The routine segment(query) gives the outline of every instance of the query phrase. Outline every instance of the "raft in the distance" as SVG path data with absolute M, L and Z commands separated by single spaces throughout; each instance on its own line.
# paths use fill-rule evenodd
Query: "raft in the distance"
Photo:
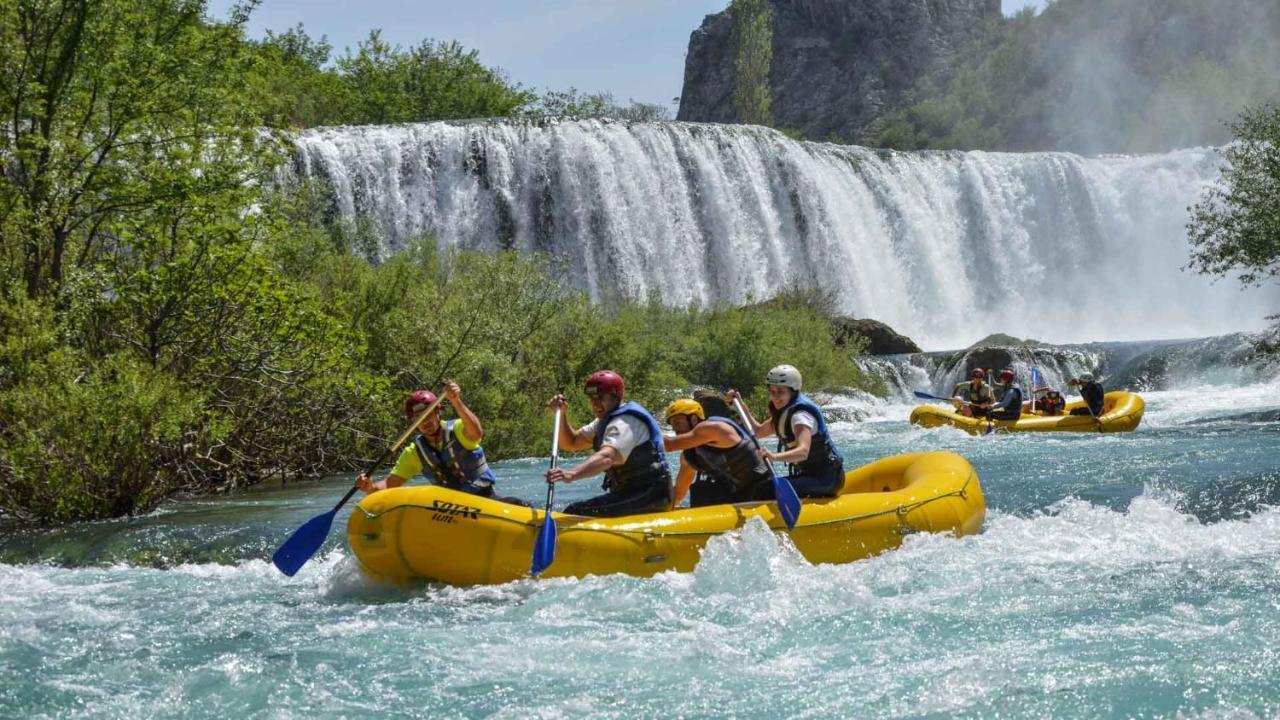
M 434 486 L 415 486 L 386 490 L 367 496 L 351 514 L 348 524 L 348 541 L 366 573 L 395 582 L 426 580 L 461 585 L 505 583 L 528 576 L 535 538 L 543 518 L 542 510 L 516 506 Z M 799 522 L 789 535 L 802 555 L 813 563 L 846 563 L 900 546 L 905 535 L 920 532 L 978 533 L 985 517 L 985 502 L 976 473 L 965 459 L 950 452 L 927 452 L 889 457 L 848 472 L 840 497 L 805 500 Z M 691 571 L 710 537 L 742 528 L 748 520 L 759 517 L 777 532 L 787 532 L 774 502 L 677 509 L 661 513 L 603 519 L 553 513 L 559 531 L 555 559 L 540 578 L 622 573 L 647 577 L 666 570 Z
M 1102 432 L 1107 433 L 1132 431 L 1140 424 L 1145 406 L 1141 396 L 1127 391 L 1112 391 L 1104 395 L 1103 413 L 1096 418 L 1088 414 L 1080 415 L 1067 414 L 1052 416 L 1024 414 L 1018 421 L 992 420 L 966 417 L 943 406 L 927 405 L 916 407 L 910 415 L 910 423 L 929 428 L 950 426 L 965 430 L 973 434 L 986 434 L 989 428 L 1002 432 Z M 1083 400 L 1066 404 L 1065 414 L 1075 408 L 1084 408 Z

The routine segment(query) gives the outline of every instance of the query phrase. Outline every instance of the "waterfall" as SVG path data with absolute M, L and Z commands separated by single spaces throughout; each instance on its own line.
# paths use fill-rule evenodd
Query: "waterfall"
M 1216 283 L 1181 269 L 1187 261 L 1186 209 L 1218 175 L 1219 156 L 1213 149 L 1188 149 L 1160 155 L 1086 158 L 1064 153 L 899 152 L 795 141 L 765 128 L 700 124 L 570 121 L 549 123 L 479 122 L 315 129 L 297 134 L 294 173 L 330 181 L 338 213 L 370 216 L 382 228 L 388 253 L 418 234 L 432 234 L 447 246 L 549 253 L 565 262 L 573 281 L 596 297 L 657 295 L 670 304 L 742 303 L 766 298 L 791 281 L 834 290 L 846 314 L 882 320 L 927 348 L 963 347 L 995 331 L 1056 342 L 1188 337 L 1259 329 L 1280 304 L 1277 288 L 1241 291 L 1233 280 Z

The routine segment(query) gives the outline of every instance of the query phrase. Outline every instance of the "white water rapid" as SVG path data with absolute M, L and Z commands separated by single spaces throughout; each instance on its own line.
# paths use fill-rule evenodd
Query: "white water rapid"
M 792 140 L 764 128 L 676 123 L 635 124 L 583 121 L 551 123 L 450 123 L 318 129 L 297 134 L 294 172 L 331 181 L 338 213 L 371 216 L 386 234 L 386 251 L 395 250 L 416 234 L 432 234 L 450 246 L 548 253 L 567 261 L 575 282 L 598 298 L 619 292 L 637 298 L 656 292 L 665 303 L 738 303 L 767 297 L 791 280 L 836 290 L 845 313 L 882 320 L 927 348 L 963 347 L 994 331 L 1062 342 L 1204 336 L 1260 328 L 1280 304 L 1278 289 L 1241 291 L 1233 280 L 1215 283 L 1187 271 L 1186 209 L 1218 175 L 1218 153 L 1207 148 L 1150 156 L 1084 158 L 1064 153 L 889 152 Z

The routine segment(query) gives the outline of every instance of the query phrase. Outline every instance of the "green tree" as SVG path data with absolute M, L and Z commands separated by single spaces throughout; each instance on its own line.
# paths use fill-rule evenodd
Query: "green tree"
M 771 107 L 772 91 L 770 78 L 772 55 L 772 10 L 768 0 L 732 0 L 729 9 L 733 23 L 732 36 L 734 51 L 734 80 L 732 98 L 740 123 L 772 126 L 773 119 Z
M 375 124 L 508 116 L 528 106 L 536 98 L 533 93 L 509 82 L 501 71 L 484 66 L 479 61 L 477 51 L 464 49 L 459 43 L 427 40 L 408 50 L 383 41 L 379 30 L 373 30 L 353 53 L 349 51 L 337 60 L 336 69 L 346 88 L 341 122 L 356 124 Z
M 0 187 L 4 257 L 18 261 L 28 297 L 58 294 L 69 269 L 87 263 L 123 216 L 155 207 L 185 193 L 240 196 L 243 187 L 260 176 L 264 165 L 253 158 L 261 145 L 249 104 L 237 95 L 247 57 L 241 39 L 243 13 L 226 23 L 205 23 L 205 2 L 188 0 L 133 2 L 126 0 L 0 0 L 0 107 L 6 127 L 0 134 L 0 158 L 5 182 Z
M 564 91 L 548 91 L 541 96 L 536 104 L 526 110 L 523 114 L 528 117 L 602 118 L 640 122 L 664 121 L 670 119 L 670 109 L 664 106 L 639 102 L 632 100 L 625 106 L 618 104 L 611 93 L 582 93 L 575 88 L 571 87 Z
M 1192 250 L 1190 268 L 1200 273 L 1221 276 L 1236 273 L 1240 282 L 1246 285 L 1257 285 L 1280 274 L 1280 106 L 1269 105 L 1246 110 L 1231 126 L 1235 141 L 1224 149 L 1226 163 L 1220 183 L 1207 189 L 1198 204 L 1190 209 L 1192 216 L 1187 227 Z
M 278 34 L 268 30 L 265 38 L 254 46 L 253 71 L 248 89 L 253 95 L 264 125 L 279 128 L 301 128 L 338 124 L 341 120 L 341 109 L 351 104 L 347 97 L 348 87 L 331 66 L 332 47 L 324 36 L 317 40 L 307 34 L 301 25 Z

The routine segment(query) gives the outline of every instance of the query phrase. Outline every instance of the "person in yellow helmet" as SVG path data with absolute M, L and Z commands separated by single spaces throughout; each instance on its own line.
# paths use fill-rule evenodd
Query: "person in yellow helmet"
M 716 416 L 707 417 L 701 404 L 689 397 L 673 401 L 666 409 L 666 419 L 677 435 L 663 438 L 666 449 L 681 451 L 680 469 L 676 480 L 673 507 L 689 492 L 691 507 L 773 499 L 772 476 L 766 463 L 756 451 L 748 433 L 732 419 Z

